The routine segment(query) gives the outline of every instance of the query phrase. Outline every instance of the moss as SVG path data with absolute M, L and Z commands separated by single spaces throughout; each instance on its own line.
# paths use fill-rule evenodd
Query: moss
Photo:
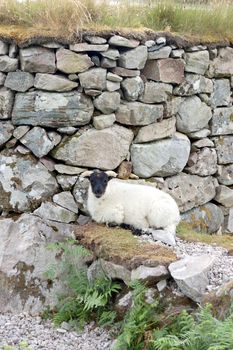
M 182 222 L 178 225 L 177 230 L 177 236 L 182 239 L 192 242 L 200 242 L 213 245 L 217 245 L 227 249 L 230 254 L 233 254 L 233 236 L 231 235 L 224 234 L 222 235 L 218 235 L 214 234 L 212 235 L 204 233 L 203 232 L 199 233 L 195 232 L 190 224 Z
M 230 121 L 233 122 L 233 113 L 231 113 L 229 119 L 230 117 Z
M 109 228 L 103 225 L 102 225 L 92 223 L 81 227 L 77 227 L 75 234 L 78 240 L 87 248 L 93 251 L 95 255 L 106 260 L 110 260 L 114 263 L 123 265 L 130 269 L 135 268 L 143 264 L 149 266 L 156 266 L 160 264 L 167 265 L 176 260 L 176 256 L 171 249 L 163 247 L 156 243 L 152 243 L 142 242 L 130 232 L 132 231 L 119 228 Z

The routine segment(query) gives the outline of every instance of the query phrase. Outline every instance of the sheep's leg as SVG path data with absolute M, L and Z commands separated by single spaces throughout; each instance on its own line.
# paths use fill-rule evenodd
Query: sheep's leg
M 122 206 L 117 206 L 112 209 L 108 211 L 107 210 L 105 214 L 106 216 L 106 221 L 107 225 L 119 225 L 123 223 L 124 219 L 124 210 Z

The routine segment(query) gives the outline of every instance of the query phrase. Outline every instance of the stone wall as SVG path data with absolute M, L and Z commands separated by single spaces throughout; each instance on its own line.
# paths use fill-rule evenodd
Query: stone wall
M 142 41 L 114 35 L 106 37 L 84 35 L 82 43 L 62 45 L 53 42 L 20 48 L 13 44 L 0 42 L 0 205 L 2 217 L 20 213 L 34 212 L 43 219 L 67 223 L 80 222 L 86 212 L 85 203 L 87 180 L 80 181 L 79 174 L 88 168 L 114 169 L 126 180 L 131 171 L 139 177 L 169 192 L 178 202 L 184 220 L 191 222 L 197 230 L 233 232 L 233 108 L 232 104 L 233 74 L 233 47 L 188 46 L 184 49 L 175 45 L 166 45 L 166 38 L 160 37 L 156 40 Z

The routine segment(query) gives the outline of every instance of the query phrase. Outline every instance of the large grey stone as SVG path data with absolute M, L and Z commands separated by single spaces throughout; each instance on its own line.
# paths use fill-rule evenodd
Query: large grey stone
M 229 185 L 233 185 L 233 164 L 228 164 L 230 165 L 222 165 L 218 166 L 218 182 L 221 184 L 229 186 Z
M 128 69 L 121 67 L 116 67 L 111 70 L 113 74 L 118 75 L 122 77 L 131 77 L 140 76 L 140 70 L 136 70 Z
M 106 69 L 100 68 L 93 68 L 85 72 L 79 74 L 79 78 L 81 86 L 84 88 L 100 90 L 104 90 L 106 87 L 106 77 L 107 73 Z
M 87 208 L 87 202 L 88 190 L 90 183 L 88 179 L 87 178 L 79 177 L 77 180 L 73 189 L 73 195 L 77 204 L 79 209 L 84 213 L 88 214 L 89 215 Z
M 56 204 L 49 202 L 43 202 L 40 207 L 36 209 L 33 213 L 38 216 L 45 220 L 49 220 L 59 222 L 66 223 L 75 222 L 77 218 L 77 214 Z
M 108 50 L 109 46 L 108 44 L 96 44 L 80 43 L 76 43 L 78 44 L 73 44 L 69 46 L 69 47 L 71 51 L 80 52 L 87 52 L 91 51 L 99 52 L 103 52 Z
M 14 99 L 14 95 L 12 91 L 4 87 L 3 87 L 1 88 L 0 89 L 0 119 L 7 119 L 11 117 L 11 113 L 13 105 Z
M 188 133 L 194 132 L 199 130 L 207 126 L 209 121 L 212 116 L 211 108 L 204 103 L 196 96 L 191 96 L 193 97 L 188 97 L 183 100 L 179 107 L 177 117 L 177 130 L 181 132 Z
M 139 98 L 140 101 L 146 103 L 154 103 L 165 102 L 172 93 L 173 88 L 172 85 L 163 83 L 158 83 L 151 81 L 152 82 L 147 82 L 145 83 L 145 87 L 143 95 Z
M 6 74 L 5 74 L 1 72 L 0 73 L 0 86 L 3 86 L 5 82 L 6 78 Z
M 171 96 L 171 98 L 170 100 L 166 102 L 164 114 L 165 119 L 166 118 L 168 118 L 172 116 L 175 116 L 178 112 L 179 107 L 182 101 L 182 99 L 181 97 L 177 97 Z
M 215 174 L 217 171 L 217 155 L 215 149 L 206 147 L 200 149 L 195 152 L 192 152 L 189 158 L 187 166 L 185 169 L 188 173 L 193 174 L 195 174 L 201 176 L 207 176 Z
M 216 188 L 216 195 L 214 199 L 219 203 L 228 208 L 233 207 L 233 189 L 230 188 L 226 186 L 222 185 L 221 185 Z
M 196 302 L 201 302 L 203 296 L 206 291 L 206 288 L 209 283 L 208 277 L 208 273 L 215 261 L 215 257 L 208 255 L 202 255 L 198 256 L 187 256 L 180 260 L 169 265 L 169 270 L 172 276 L 176 282 L 181 291 L 187 296 Z
M 147 58 L 148 56 L 147 47 L 142 45 L 139 46 L 133 49 L 127 51 L 121 54 L 119 59 L 118 61 L 118 65 L 121 67 L 129 69 L 143 69 L 146 63 Z
M 212 94 L 210 99 L 210 103 L 212 107 L 227 106 L 230 104 L 231 98 L 231 90 L 230 83 L 228 79 L 218 79 L 214 81 L 214 89 L 213 94 Z
M 34 84 L 35 88 L 43 90 L 50 91 L 64 92 L 72 90 L 78 86 L 78 83 L 70 81 L 70 80 L 62 76 L 49 74 L 37 73 L 36 75 Z
M 44 129 L 40 127 L 34 127 L 21 138 L 20 141 L 25 146 L 32 151 L 32 152 L 36 157 L 40 158 L 46 155 L 53 149 L 55 145 L 53 141 L 48 137 L 48 135 Z
M 211 121 L 211 131 L 212 135 L 222 135 L 233 134 L 233 107 L 228 107 L 230 108 L 218 108 L 214 110 L 213 117 Z
M 7 55 L 8 53 L 8 44 L 4 42 L 1 40 L 0 41 L 0 55 Z
M 21 125 L 23 126 L 16 127 L 14 130 L 13 134 L 14 138 L 16 138 L 18 140 L 26 134 L 30 129 L 30 128 L 31 127 L 27 126 Z
M 43 221 L 40 218 L 30 214 L 23 214 L 17 220 L 9 218 L 0 220 L 0 235 L 1 239 L 0 254 L 0 312 L 17 314 L 25 312 L 35 315 L 41 314 L 44 310 L 46 306 L 55 306 L 57 302 L 57 294 L 60 289 L 61 293 L 61 286 L 56 280 L 51 286 L 51 282 L 46 278 L 45 274 L 51 266 L 58 263 L 56 257 L 57 251 L 48 249 L 49 244 L 67 240 L 67 238 L 73 238 L 73 226 L 65 224 L 58 224 L 54 222 Z
M 108 41 L 104 38 L 96 35 L 93 36 L 89 35 L 86 35 L 85 38 L 85 40 L 91 44 L 104 44 Z
M 163 47 L 158 50 L 149 52 L 148 55 L 148 60 L 161 59 L 163 59 L 168 58 L 172 50 L 170 46 L 166 46 L 164 47 Z
M 3 122 L 1 120 L 0 125 L 0 146 L 1 146 L 7 142 L 11 137 L 13 133 L 14 127 L 9 121 Z
M 120 83 L 116 82 L 114 82 L 107 80 L 106 85 L 106 87 L 107 91 L 111 92 L 116 91 L 120 89 Z
M 106 92 L 108 91 L 104 92 L 100 95 L 94 100 L 94 106 L 100 111 L 105 114 L 110 114 L 118 109 L 118 108 L 120 104 L 120 96 L 119 92 Z
M 107 74 L 107 80 L 109 81 L 118 83 L 122 82 L 123 78 L 120 76 L 119 76 L 116 74 L 109 72 Z
M 153 285 L 159 281 L 164 279 L 164 278 L 168 277 L 169 273 L 166 267 L 162 265 L 159 265 L 155 267 L 150 267 L 142 265 L 131 271 L 131 279 L 132 281 L 137 280 L 142 281 L 140 282 L 145 283 L 148 285 Z
M 20 56 L 21 68 L 23 71 L 41 73 L 54 73 L 56 69 L 55 60 L 55 56 L 54 51 L 43 47 L 27 47 L 29 48 L 20 49 Z
M 209 58 L 209 52 L 207 51 L 200 51 L 196 52 L 186 53 L 185 58 L 186 63 L 185 67 L 185 71 L 204 75 L 209 66 L 210 61 Z
M 101 266 L 104 272 L 109 278 L 114 279 L 118 279 L 123 280 L 126 285 L 129 285 L 131 280 L 131 271 L 122 265 L 119 265 L 112 262 L 101 259 Z
M 104 170 L 109 169 L 114 169 L 128 156 L 129 148 L 133 138 L 133 132 L 130 130 L 118 125 L 114 125 L 111 127 L 100 130 L 90 129 L 80 135 L 80 133 L 78 133 L 61 143 L 52 153 L 53 153 L 54 158 L 62 160 L 68 164 L 80 166 L 85 166 L 93 168 L 99 168 Z
M 45 166 L 44 166 L 33 157 L 29 155 L 24 157 L 17 154 L 7 154 L 2 152 L 0 158 L 0 189 L 1 187 L 0 196 L 1 198 L 0 203 L 0 207 L 5 211 L 26 212 L 35 209 L 41 202 L 50 198 L 59 188 L 55 179 L 48 171 Z
M 71 175 L 57 175 L 56 178 L 58 183 L 64 191 L 67 191 L 72 190 L 72 189 L 78 178 L 77 176 Z
M 182 84 L 175 88 L 173 92 L 175 95 L 184 96 L 190 96 L 196 94 L 204 93 L 208 93 L 208 94 L 213 92 L 213 84 L 212 80 L 205 77 L 201 75 L 191 74 L 186 74 L 185 76 L 185 80 Z
M 107 52 L 102 52 L 101 54 L 104 58 L 115 61 L 120 57 L 120 53 L 118 49 L 112 49 L 112 48 L 106 51 Z
M 190 150 L 190 142 L 188 138 L 184 135 L 177 132 L 171 139 L 166 139 L 151 143 L 147 144 L 133 144 L 131 148 L 131 157 L 133 165 L 133 172 L 137 175 L 141 177 L 148 178 L 152 176 L 170 176 L 182 171 L 186 164 L 189 156 Z
M 163 106 L 161 105 L 150 105 L 139 102 L 125 102 L 121 104 L 120 105 L 116 113 L 116 121 L 122 124 L 131 125 L 147 125 L 153 123 L 157 120 L 163 117 Z
M 180 174 L 167 178 L 164 183 L 163 188 L 166 192 L 170 194 L 176 201 L 181 211 L 184 212 L 193 208 L 204 204 L 210 201 L 215 197 L 216 191 L 215 189 L 216 185 L 216 179 L 210 176 L 206 177 L 201 177 L 196 175 L 192 175 L 181 173 Z
M 149 125 L 143 127 L 139 129 L 139 131 L 134 141 L 136 143 L 142 143 L 154 141 L 165 138 L 170 137 L 174 135 L 176 131 L 176 126 L 175 128 L 176 122 L 176 118 L 172 117 L 174 118 L 171 118 L 165 119 L 159 122 L 153 123 Z
M 184 79 L 184 61 L 180 59 L 166 58 L 168 59 L 154 60 L 148 60 L 142 73 L 146 76 L 146 78 L 151 80 L 164 82 L 165 83 L 170 83 L 181 84 Z
M 91 99 L 83 94 L 78 92 L 54 93 L 50 93 L 39 91 L 35 91 L 27 93 L 18 93 L 16 96 L 12 116 L 13 125 L 28 125 L 54 127 L 86 125 L 90 121 L 94 108 Z
M 212 203 L 207 203 L 199 207 L 195 208 L 194 208 L 182 214 L 181 217 L 182 222 L 185 222 L 189 224 L 192 229 L 198 232 L 212 233 L 216 233 L 222 225 L 224 220 L 224 218 L 222 210 L 216 205 Z
M 4 85 L 12 90 L 18 91 L 20 92 L 24 92 L 31 88 L 33 86 L 34 82 L 34 77 L 31 73 L 27 72 L 18 71 L 14 72 L 9 72 L 7 75 Z
M 80 174 L 84 171 L 86 170 L 83 168 L 72 166 L 67 165 L 63 164 L 55 164 L 54 168 L 58 173 L 71 175 L 75 175 Z
M 11 57 L 4 55 L 6 56 L 0 56 L 0 71 L 3 72 L 10 72 L 15 71 L 18 67 L 18 59 L 14 58 L 9 58 Z
M 233 163 L 233 136 L 222 136 L 214 138 L 215 145 L 217 153 L 218 160 L 218 164 L 226 164 Z
M 209 70 L 209 75 L 212 77 L 229 77 L 233 75 L 233 48 L 229 47 L 225 48 L 220 48 L 219 53 L 219 55 L 211 62 Z
M 53 202 L 64 208 L 69 210 L 75 213 L 78 213 L 78 206 L 74 199 L 74 198 L 70 191 L 65 191 L 54 195 L 53 198 Z
M 57 69 L 67 74 L 84 72 L 94 65 L 94 64 L 89 56 L 85 54 L 78 54 L 66 49 L 61 48 L 57 51 L 56 55 L 57 65 Z
M 200 139 L 208 137 L 211 133 L 211 131 L 209 129 L 205 128 L 202 129 L 194 132 L 189 133 L 189 137 L 193 139 Z
M 103 115 L 95 116 L 93 119 L 93 124 L 95 128 L 99 130 L 110 127 L 113 125 L 116 119 L 115 114 L 110 114 L 108 115 Z
M 121 84 L 122 89 L 124 93 L 125 99 L 129 101 L 136 101 L 138 98 L 142 93 L 144 89 L 144 84 L 142 79 L 140 78 L 142 77 L 134 77 L 132 78 L 126 78 Z
M 140 42 L 137 40 L 132 39 L 128 39 L 124 37 L 117 35 L 115 35 L 111 37 L 108 42 L 109 42 L 110 45 L 123 47 L 130 48 L 134 48 L 138 46 Z

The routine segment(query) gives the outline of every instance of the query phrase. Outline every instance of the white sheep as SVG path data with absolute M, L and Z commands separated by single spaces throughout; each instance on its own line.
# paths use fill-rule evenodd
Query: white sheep
M 124 181 L 112 178 L 118 175 L 112 171 L 85 171 L 81 177 L 88 177 L 90 181 L 90 185 L 88 191 L 87 208 L 93 220 L 98 223 L 115 224 L 119 225 L 124 224 L 131 226 L 136 229 L 142 230 L 146 233 L 151 233 L 154 238 L 174 246 L 175 240 L 176 227 L 180 220 L 180 216 L 178 207 L 174 199 L 168 194 L 158 189 L 151 186 L 145 185 L 128 183 Z

